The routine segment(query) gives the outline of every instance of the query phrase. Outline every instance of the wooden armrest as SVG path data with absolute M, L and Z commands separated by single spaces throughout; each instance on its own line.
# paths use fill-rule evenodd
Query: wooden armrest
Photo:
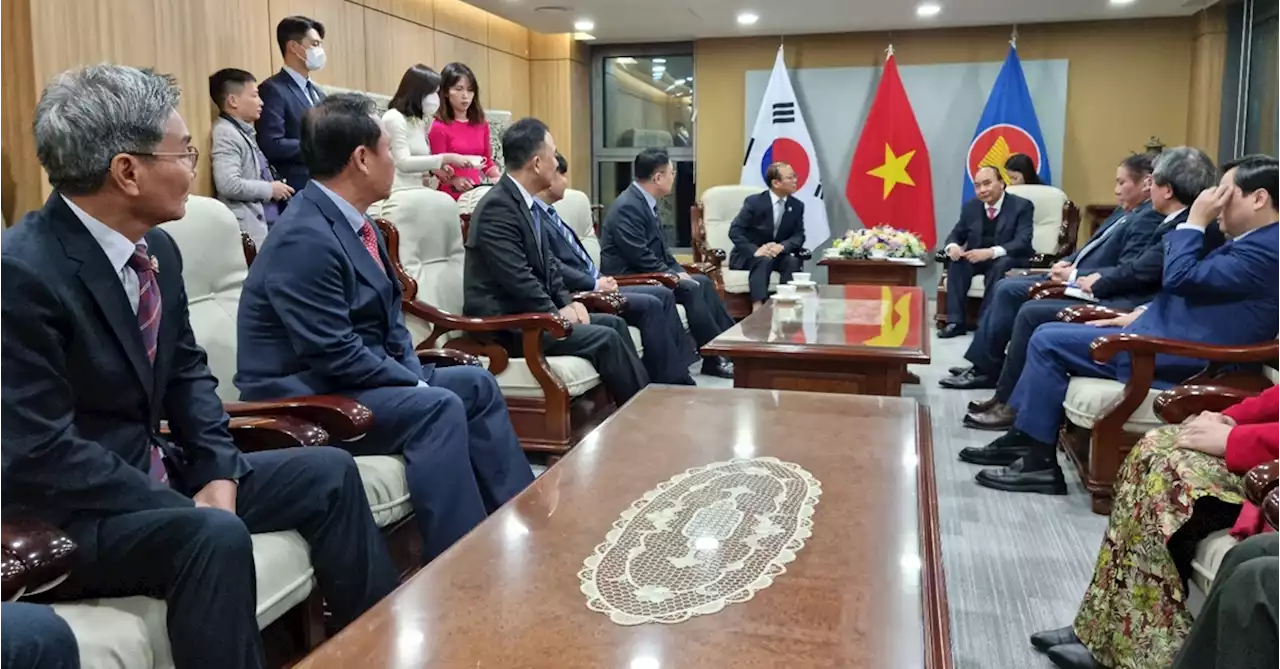
M 626 285 L 654 285 L 653 281 L 670 289 L 675 289 L 678 285 L 679 278 L 673 273 L 654 272 L 656 273 L 647 273 L 631 274 L 613 277 L 617 282 L 619 286 Z
M 257 417 L 245 416 L 232 418 L 229 425 L 229 430 L 239 449 L 244 452 L 255 452 L 302 446 L 315 446 L 327 444 L 329 440 L 329 434 L 318 425 L 296 417 L 282 415 Z
M 810 249 L 802 248 L 796 250 L 794 255 L 802 261 L 809 261 L 812 257 L 812 252 Z
M 421 364 L 433 364 L 440 367 L 461 366 L 471 366 L 480 367 L 484 366 L 479 357 L 463 351 L 454 349 L 445 349 L 436 348 L 415 351 Z
M 546 313 L 531 313 L 491 317 L 465 317 L 447 313 L 420 301 L 405 301 L 402 305 L 404 311 L 431 324 L 438 326 L 433 333 L 437 336 L 451 330 L 473 333 L 481 332 L 486 333 L 514 330 L 544 330 L 558 339 L 566 337 L 572 330 L 572 325 L 558 314 Z
M 333 395 L 313 395 L 270 401 L 224 402 L 224 410 L 233 418 L 292 417 L 318 426 L 336 440 L 345 441 L 360 437 L 371 428 L 373 417 L 372 412 L 365 406 L 350 398 Z
M 1183 385 L 1164 391 L 1157 396 L 1153 404 L 1155 412 L 1167 424 L 1178 424 L 1199 413 L 1206 411 L 1220 412 L 1250 397 L 1257 395 L 1255 391 L 1225 386 L 1191 385 Z
M 1053 298 L 1060 298 L 1064 297 L 1067 286 L 1065 283 L 1054 280 L 1040 281 L 1032 285 L 1028 292 L 1029 299 L 1034 300 Z
M 1068 307 L 1057 313 L 1057 321 L 1071 323 L 1085 323 L 1119 317 L 1126 312 L 1100 305 L 1085 304 Z
M 0 545 L 3 555 L 0 576 L 0 594 L 7 602 L 28 593 L 42 590 L 62 580 L 72 567 L 72 556 L 77 548 L 75 542 L 59 529 L 50 524 L 34 519 L 11 516 L 0 522 Z
M 1046 254 L 1036 253 L 1031 256 L 1028 264 L 1033 268 L 1041 270 L 1048 268 L 1057 261 L 1060 256 L 1056 253 Z
M 945 245 L 944 248 L 936 251 L 934 255 L 934 258 L 936 262 L 945 264 L 950 262 L 950 258 L 945 251 Z
M 1262 363 L 1274 360 L 1280 355 L 1280 342 L 1271 340 L 1257 344 L 1240 346 L 1216 346 L 1193 342 L 1126 333 L 1117 333 L 1096 338 L 1091 345 L 1091 354 L 1094 360 L 1104 363 L 1122 351 L 1134 355 L 1151 355 L 1162 354 L 1182 356 L 1210 362 L 1227 363 Z
M 654 279 L 623 277 L 614 277 L 616 283 L 619 287 L 628 286 L 645 286 L 668 287 L 658 280 Z
M 593 291 L 585 291 L 572 294 L 571 299 L 582 303 L 591 312 L 617 315 L 625 311 L 627 304 L 625 296 L 616 292 L 608 293 Z
M 1280 460 L 1274 460 L 1257 465 L 1246 474 L 1244 482 L 1247 500 L 1261 507 L 1267 498 L 1277 487 L 1280 482 Z

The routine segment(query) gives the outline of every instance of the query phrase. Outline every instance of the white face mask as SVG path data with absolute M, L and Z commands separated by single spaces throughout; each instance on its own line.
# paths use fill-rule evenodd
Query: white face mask
M 310 71 L 319 71 L 326 65 L 326 56 L 323 47 L 317 46 L 307 48 L 305 60 L 305 67 Z
M 433 117 L 440 107 L 440 98 L 438 93 L 432 93 L 424 98 L 422 102 L 423 112 L 423 117 Z

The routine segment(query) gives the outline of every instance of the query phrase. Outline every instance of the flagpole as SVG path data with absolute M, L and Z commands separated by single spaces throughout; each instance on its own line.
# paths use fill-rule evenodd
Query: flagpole
M 1017 46 L 1018 31 L 1016 23 L 1014 24 L 1011 32 L 1011 37 L 1009 43 L 1012 48 L 1016 50 Z

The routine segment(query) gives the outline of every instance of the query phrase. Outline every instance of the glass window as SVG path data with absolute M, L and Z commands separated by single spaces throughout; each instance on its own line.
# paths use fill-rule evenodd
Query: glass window
M 665 197 L 658 200 L 658 211 L 667 245 L 677 248 L 689 248 L 691 244 L 691 210 L 696 198 L 696 185 L 694 179 L 694 165 L 692 161 L 673 161 L 676 173 L 675 186 L 672 192 Z M 598 164 L 597 184 L 600 204 L 606 212 L 620 193 L 630 186 L 633 180 L 633 161 L 623 161 L 600 160 Z
M 601 147 L 613 148 L 690 147 L 693 140 L 693 55 L 637 56 L 622 56 L 603 58 L 603 132 Z
M 1280 120 L 1277 107 L 1277 23 L 1275 10 L 1267 11 L 1257 8 L 1251 37 L 1249 66 L 1249 77 L 1246 100 L 1247 112 L 1245 131 L 1245 153 L 1264 153 L 1277 156 L 1277 131 Z

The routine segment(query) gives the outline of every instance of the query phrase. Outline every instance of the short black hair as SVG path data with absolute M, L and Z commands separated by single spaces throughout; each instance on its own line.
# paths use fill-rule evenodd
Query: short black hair
M 256 78 L 249 72 L 233 68 L 226 68 L 216 72 L 209 77 L 209 93 L 213 102 L 219 109 L 223 108 L 227 97 L 248 83 L 256 82 Z
M 635 181 L 650 181 L 662 169 L 671 162 L 667 150 L 660 148 L 648 148 L 641 151 L 634 160 L 633 169 Z
M 568 168 L 568 164 L 566 160 L 563 155 L 558 152 L 556 154 L 557 167 L 557 171 L 561 174 L 567 174 Z
M 474 94 L 470 105 L 467 111 L 466 121 L 471 124 L 478 124 L 485 123 L 486 119 L 480 101 L 480 86 L 474 73 L 466 64 L 459 62 L 453 62 L 446 65 L 441 72 L 442 81 L 441 88 L 446 92 L 451 89 L 462 79 L 467 79 Z M 451 104 L 447 100 L 442 100 L 441 108 L 436 114 L 442 121 L 451 122 L 456 120 Z
M 781 166 L 790 166 L 786 163 L 781 161 L 775 161 L 766 168 L 765 178 L 767 186 L 771 188 L 774 181 L 781 180 Z
M 295 41 L 299 42 L 306 37 L 307 32 L 314 28 L 321 39 L 325 38 L 325 29 L 322 23 L 308 17 L 294 14 L 283 19 L 278 24 L 276 30 L 276 39 L 282 55 L 286 54 L 288 42 Z
M 1006 161 L 1004 167 L 1005 172 L 1017 172 L 1022 175 L 1025 184 L 1034 185 L 1038 185 L 1043 183 L 1040 178 L 1030 157 L 1024 154 L 1017 153 L 1010 156 Z
M 395 93 L 387 107 L 395 109 L 408 118 L 423 118 L 424 112 L 422 105 L 422 99 L 440 90 L 441 76 L 431 68 L 423 64 L 415 64 L 406 70 Z
M 375 150 L 382 133 L 380 125 L 373 117 L 376 111 L 376 105 L 372 99 L 357 93 L 341 93 L 328 96 L 303 116 L 301 126 L 301 148 L 304 160 L 312 178 L 320 179 L 331 178 L 341 173 L 350 161 L 353 153 L 360 145 Z
M 517 170 L 526 166 L 533 158 L 545 143 L 549 130 L 545 123 L 536 118 L 526 117 L 515 122 L 504 131 L 501 139 L 504 159 L 508 170 Z
M 1272 210 L 1278 208 L 1277 200 L 1278 180 L 1280 176 L 1280 170 L 1276 157 L 1263 154 L 1250 154 L 1223 164 L 1224 173 L 1234 168 L 1236 172 L 1234 178 L 1235 183 L 1246 194 L 1250 194 L 1260 189 L 1265 190 L 1270 197 Z
M 1120 164 L 1123 167 L 1129 172 L 1131 177 L 1134 182 L 1140 181 L 1144 177 L 1151 174 L 1153 170 L 1154 160 L 1155 156 L 1151 153 L 1135 153 L 1125 158 Z

